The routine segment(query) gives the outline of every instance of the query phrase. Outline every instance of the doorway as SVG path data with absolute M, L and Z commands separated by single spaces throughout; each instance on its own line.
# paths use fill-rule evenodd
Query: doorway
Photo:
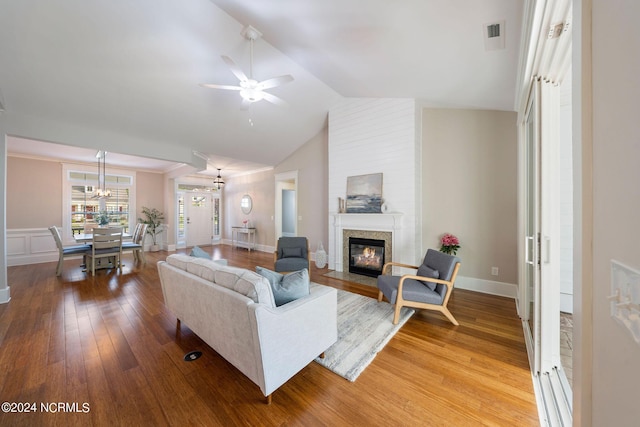
M 185 201 L 186 231 L 185 229 L 187 247 L 203 245 L 211 245 L 213 236 L 213 209 L 212 198 L 210 194 L 202 193 L 189 193 Z
M 298 216 L 297 201 L 298 200 L 297 187 L 298 171 L 292 171 L 275 175 L 275 213 L 274 217 L 275 227 L 275 236 L 276 240 L 282 236 L 297 236 L 297 220 Z
M 296 191 L 292 189 L 286 189 L 282 188 L 282 236 L 291 237 L 295 236 L 296 230 L 295 224 L 296 202 Z

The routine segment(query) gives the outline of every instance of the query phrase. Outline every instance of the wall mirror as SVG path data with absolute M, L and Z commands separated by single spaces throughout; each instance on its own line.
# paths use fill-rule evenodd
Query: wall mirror
M 248 214 L 251 212 L 252 208 L 252 198 L 247 194 L 246 194 L 242 197 L 241 202 L 241 209 L 244 214 Z

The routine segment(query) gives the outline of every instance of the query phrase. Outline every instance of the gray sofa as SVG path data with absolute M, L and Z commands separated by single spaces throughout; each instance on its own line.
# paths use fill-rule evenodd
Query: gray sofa
M 320 355 L 337 340 L 337 293 L 335 289 L 320 285 L 312 286 L 309 295 L 276 308 L 271 287 L 265 278 L 249 270 L 222 265 L 210 260 L 178 254 L 174 254 L 157 263 L 165 304 L 170 311 L 204 341 L 257 385 L 270 403 L 271 393 Z

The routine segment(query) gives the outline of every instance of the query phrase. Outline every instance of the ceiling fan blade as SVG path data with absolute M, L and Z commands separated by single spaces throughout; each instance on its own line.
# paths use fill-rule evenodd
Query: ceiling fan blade
M 216 89 L 234 90 L 238 91 L 243 89 L 239 86 L 225 85 L 211 84 L 200 84 L 200 86 Z
M 261 90 L 267 89 L 279 86 L 292 81 L 295 79 L 290 75 L 284 75 L 282 76 L 272 78 L 262 81 L 257 84 L 256 89 Z
M 249 80 L 242 70 L 237 65 L 230 57 L 223 55 L 222 54 L 222 59 L 227 65 L 235 76 L 241 81 L 245 81 Z
M 284 107 L 288 106 L 288 103 L 280 98 L 276 96 L 266 92 L 263 92 L 264 96 L 264 98 L 263 99 L 273 104 Z

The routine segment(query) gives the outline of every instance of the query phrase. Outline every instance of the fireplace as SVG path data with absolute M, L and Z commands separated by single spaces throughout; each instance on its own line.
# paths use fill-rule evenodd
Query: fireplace
M 349 272 L 374 277 L 380 275 L 385 262 L 385 240 L 349 237 Z

